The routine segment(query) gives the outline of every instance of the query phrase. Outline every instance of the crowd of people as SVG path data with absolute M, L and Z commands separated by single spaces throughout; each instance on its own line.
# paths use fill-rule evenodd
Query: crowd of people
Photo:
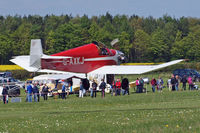
M 127 78 L 123 78 L 121 83 L 120 79 L 115 80 L 114 79 L 112 84 L 110 84 L 110 88 L 111 96 L 117 96 L 122 94 L 123 95 L 128 94 L 129 96 L 129 82 Z M 90 96 L 93 98 L 97 96 L 97 91 L 100 91 L 101 93 L 101 97 L 104 98 L 105 96 L 105 90 L 107 86 L 107 85 L 104 80 L 105 79 L 102 79 L 100 85 L 99 83 L 99 87 L 98 85 L 96 81 L 94 79 L 93 81 L 90 88 Z M 87 87 L 84 87 L 82 80 L 80 83 L 79 97 L 83 97 L 84 95 L 87 91 Z M 99 88 L 99 90 L 97 90 L 97 88 L 98 86 Z
M 42 96 L 45 101 L 48 100 L 48 96 L 49 90 L 50 89 L 46 83 L 42 84 L 43 83 L 39 84 L 38 82 L 32 83 L 33 82 L 28 82 L 25 89 L 26 95 L 26 102 L 32 102 L 33 97 L 34 101 L 33 99 L 34 102 L 39 102 L 40 100 L 40 96 Z M 102 78 L 101 83 L 98 84 L 94 79 L 90 85 L 89 80 L 85 79 L 83 81 L 82 79 L 80 83 L 79 96 L 81 99 L 87 93 L 88 95 L 90 91 L 90 95 L 93 99 L 97 97 L 97 91 L 101 91 L 101 97 L 104 98 L 105 96 L 105 90 L 107 86 L 106 82 Z M 188 77 L 184 76 L 181 79 L 180 77 L 176 75 L 176 76 L 172 75 L 168 80 L 167 82 L 167 86 L 169 90 L 169 91 L 173 91 L 186 90 L 187 83 L 189 87 L 190 88 L 187 89 L 192 90 L 197 86 L 193 81 L 192 77 Z M 110 90 L 111 96 L 129 95 L 129 81 L 127 78 L 123 78 L 122 81 L 118 78 L 117 80 L 113 80 L 112 84 L 108 84 L 110 85 Z M 150 82 L 152 90 L 152 92 L 159 91 L 157 92 L 162 92 L 162 91 L 164 87 L 164 82 L 162 78 L 160 76 L 157 80 L 154 76 Z M 70 85 L 70 89 L 72 92 L 72 83 L 70 83 L 66 86 L 66 84 L 62 84 L 62 86 L 61 93 L 59 93 L 59 97 L 63 99 L 66 99 L 66 94 L 68 97 L 69 93 L 69 87 L 68 85 Z M 145 83 L 143 78 L 137 78 L 135 82 L 136 86 L 136 93 L 140 93 L 144 92 L 144 85 Z M 2 96 L 3 94 L 3 102 L 4 104 L 8 103 L 8 91 L 5 85 L 3 85 Z M 100 88 L 97 90 L 98 86 Z M 182 87 L 181 85 L 182 82 Z
M 53 88 L 49 87 L 47 83 L 31 82 L 27 82 L 25 89 L 26 97 L 26 102 L 32 102 L 32 97 L 34 98 L 34 102 L 39 102 L 40 100 L 40 96 L 42 96 L 44 100 L 44 101 L 48 100 L 48 93 L 55 91 L 56 91 L 60 90 L 56 87 L 58 87 L 58 82 L 55 83 L 55 87 Z M 69 91 L 72 91 L 72 84 L 70 81 L 66 83 L 61 83 L 62 87 L 61 88 L 61 92 L 57 93 L 54 94 L 59 96 L 59 98 L 66 99 L 66 95 L 69 95 Z
M 47 100 L 48 98 L 49 87 L 48 87 L 46 83 L 45 84 L 33 83 L 33 84 L 30 82 L 28 82 L 26 88 L 25 87 L 26 97 L 26 102 L 32 102 L 32 95 L 34 99 L 34 102 L 39 102 L 40 100 L 40 95 L 43 96 L 44 100 Z
M 163 88 L 164 82 L 162 78 L 160 76 L 157 80 L 154 78 L 152 78 L 151 83 L 152 88 L 152 92 L 155 92 L 157 88 L 158 93 L 159 92 L 161 92 Z
M 185 92 L 186 88 L 187 82 L 189 87 L 188 90 L 193 90 L 199 87 L 196 85 L 195 84 L 193 81 L 192 77 L 191 76 L 187 77 L 185 74 L 181 79 L 178 75 L 174 76 L 172 73 L 172 76 L 168 79 L 167 84 L 167 88 L 168 86 L 169 91 L 175 91 L 184 90 Z M 163 87 L 164 83 L 164 82 L 162 78 L 160 76 L 157 80 L 154 78 L 152 78 L 151 83 L 152 88 L 152 92 L 155 92 L 156 88 L 157 90 L 157 91 L 161 92 L 164 86 Z M 181 85 L 182 82 L 182 87 Z

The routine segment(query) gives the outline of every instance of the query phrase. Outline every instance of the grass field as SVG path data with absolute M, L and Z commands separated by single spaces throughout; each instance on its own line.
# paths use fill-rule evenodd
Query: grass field
M 22 103 L 11 103 L 4 105 L 1 100 L 0 109 L 0 132 L 34 132 L 32 133 L 41 132 L 91 132 L 91 133 L 98 132 L 128 132 L 126 133 L 135 132 L 170 132 L 168 133 L 177 132 L 200 132 L 200 98 L 199 91 L 189 91 L 169 92 L 165 90 L 161 93 L 154 93 L 150 92 L 141 94 L 132 93 L 128 96 L 110 96 L 110 94 L 106 95 L 105 99 L 101 99 L 100 92 L 95 100 L 90 97 L 78 98 L 74 95 L 71 95 L 67 100 L 49 98 L 47 102 L 42 100 L 38 103 L 26 103 L 24 92 L 22 95 Z

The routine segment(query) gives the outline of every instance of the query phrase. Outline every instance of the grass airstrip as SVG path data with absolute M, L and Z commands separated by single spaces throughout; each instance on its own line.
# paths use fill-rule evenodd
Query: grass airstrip
M 22 103 L 12 103 L 6 104 L 0 103 L 0 133 L 7 132 L 21 133 L 28 132 L 32 133 L 41 132 L 80 132 L 88 132 L 92 133 L 97 132 L 125 132 L 129 133 L 134 132 L 166 132 L 170 133 L 175 132 L 200 132 L 200 91 L 188 91 L 170 92 L 165 88 L 162 93 L 151 93 L 149 87 L 149 92 L 140 94 L 134 93 L 133 92 L 129 95 L 123 96 L 112 96 L 108 93 L 104 99 L 102 99 L 99 92 L 97 98 L 93 98 L 89 97 L 79 98 L 74 95 L 70 95 L 66 100 L 50 98 L 46 101 L 43 101 L 42 96 L 40 103 L 25 103 L 25 93 L 21 94 L 22 99 Z

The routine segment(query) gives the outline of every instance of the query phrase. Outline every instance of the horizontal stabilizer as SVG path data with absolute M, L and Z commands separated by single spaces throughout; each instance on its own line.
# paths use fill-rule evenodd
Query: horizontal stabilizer
M 30 59 L 30 56 L 17 56 L 12 59 L 10 61 L 16 64 L 21 67 L 30 72 L 36 72 L 38 69 L 39 68 L 31 67 L 29 63 Z

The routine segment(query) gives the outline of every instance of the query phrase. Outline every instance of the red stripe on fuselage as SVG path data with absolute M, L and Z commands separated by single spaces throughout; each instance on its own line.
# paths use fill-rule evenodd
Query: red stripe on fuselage
M 87 61 L 79 60 L 79 64 L 75 64 L 73 63 L 75 62 L 71 61 L 71 64 L 69 60 L 66 64 L 66 60 L 60 59 L 42 59 L 42 69 L 46 69 L 55 70 L 71 72 L 80 73 L 88 73 L 96 69 L 106 65 L 116 65 L 116 62 L 113 60 L 109 60 L 93 61 Z M 72 60 L 74 59 L 70 59 Z

